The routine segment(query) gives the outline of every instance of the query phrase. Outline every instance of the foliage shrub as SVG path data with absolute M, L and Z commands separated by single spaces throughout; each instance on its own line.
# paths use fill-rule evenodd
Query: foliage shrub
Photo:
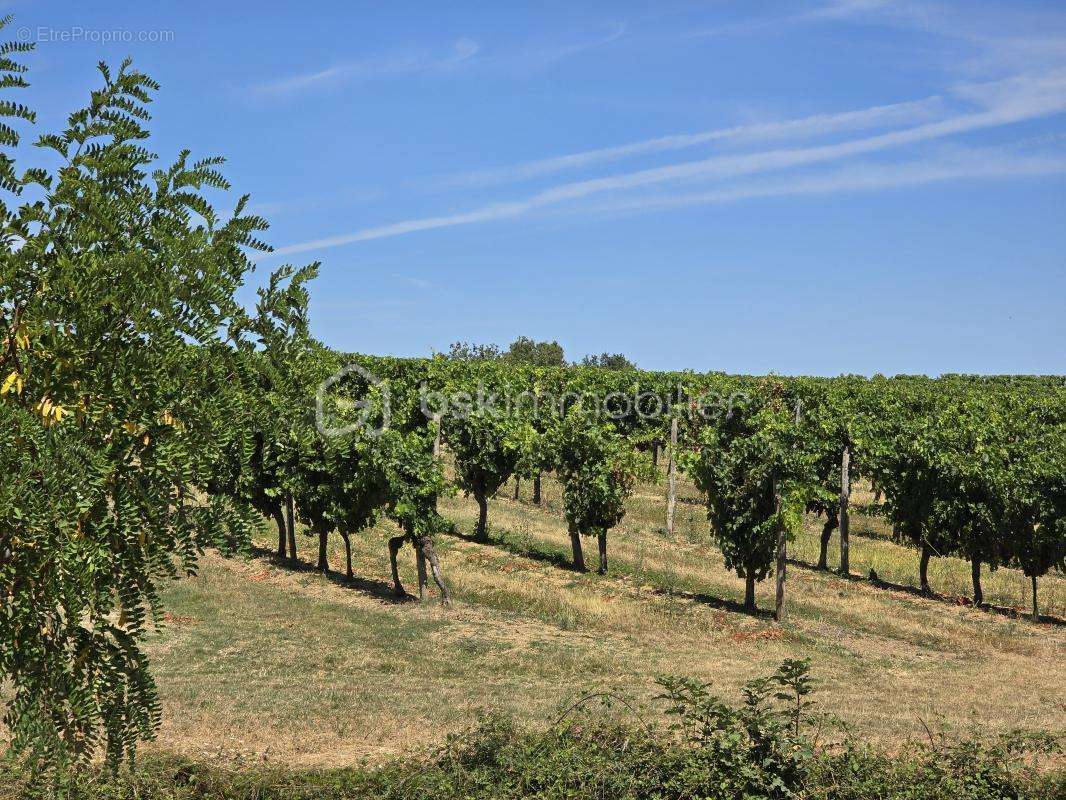
M 809 798 L 813 800 L 877 800 L 1047 798 L 1066 796 L 1066 772 L 1036 771 L 1033 757 L 1060 753 L 1056 736 L 1015 732 L 992 739 L 932 737 L 892 757 L 849 740 L 832 747 L 819 747 L 808 699 L 813 686 L 805 661 L 786 661 L 775 674 L 746 683 L 741 703 L 731 703 L 713 694 L 708 685 L 684 678 L 660 679 L 667 723 L 645 721 L 624 698 L 609 694 L 583 697 L 549 727 L 535 731 L 501 715 L 487 719 L 474 729 L 450 736 L 440 748 L 423 756 L 414 753 L 379 766 L 330 770 L 301 771 L 260 765 L 242 768 L 212 766 L 174 757 L 152 757 L 136 768 L 116 774 L 84 773 L 58 787 L 36 783 L 14 764 L 0 765 L 0 797 L 37 798 L 60 796 L 78 800 L 197 800 L 201 798 L 244 800 L 310 800 L 319 798 L 448 799 L 590 798 L 682 800 L 686 798 Z M 587 714 L 587 701 L 599 698 L 609 707 L 606 714 Z M 628 715 L 612 713 L 620 704 Z

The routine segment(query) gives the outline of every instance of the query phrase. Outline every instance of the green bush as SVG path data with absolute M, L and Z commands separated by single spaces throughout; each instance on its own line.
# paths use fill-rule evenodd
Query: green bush
M 312 800 L 448 798 L 476 800 L 589 798 L 679 800 L 686 798 L 852 800 L 923 800 L 930 798 L 977 800 L 1066 797 L 1066 772 L 1038 772 L 1032 765 L 1032 756 L 1060 752 L 1055 735 L 1013 733 L 992 739 L 933 737 L 892 757 L 851 741 L 829 748 L 815 747 L 807 698 L 813 688 L 806 661 L 786 661 L 774 675 L 747 683 L 741 704 L 729 703 L 711 693 L 708 686 L 688 679 L 664 678 L 660 682 L 669 725 L 586 713 L 587 701 L 599 696 L 584 697 L 547 729 L 531 730 L 502 717 L 488 719 L 475 729 L 452 736 L 434 753 L 409 755 L 381 766 L 305 772 L 278 767 L 222 768 L 176 758 L 155 757 L 120 773 L 84 772 L 57 785 L 38 782 L 14 764 L 0 764 L 0 798 L 96 800 Z

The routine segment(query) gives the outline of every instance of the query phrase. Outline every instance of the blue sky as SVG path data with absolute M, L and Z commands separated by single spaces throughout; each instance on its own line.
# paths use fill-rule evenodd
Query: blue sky
M 518 335 L 560 340 L 569 356 L 621 350 L 645 368 L 794 373 L 1066 372 L 1066 6 L 1061 2 L 913 2 L 909 0 L 811 0 L 807 2 L 508 3 L 198 2 L 176 3 L 7 3 L 14 35 L 40 41 L 28 63 L 40 128 L 55 128 L 96 83 L 95 62 L 128 56 L 164 85 L 154 108 L 155 147 L 167 159 L 181 148 L 228 156 L 227 174 L 273 224 L 267 238 L 278 252 L 258 262 L 258 279 L 279 263 L 323 261 L 311 302 L 315 334 L 337 349 L 422 356 L 458 340 L 506 344 Z

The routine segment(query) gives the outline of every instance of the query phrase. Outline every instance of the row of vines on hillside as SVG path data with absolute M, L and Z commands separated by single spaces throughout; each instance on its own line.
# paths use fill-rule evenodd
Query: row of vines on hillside
M 976 376 L 912 377 L 769 378 L 580 368 L 542 368 L 487 362 L 348 356 L 420 397 L 405 399 L 405 406 L 442 419 L 444 438 L 455 454 L 459 487 L 477 498 L 481 511 L 476 534 L 484 538 L 488 499 L 510 476 L 554 469 L 563 481 L 568 524 L 602 540 L 625 510 L 611 511 L 613 500 L 648 464 L 618 455 L 658 447 L 666 440 L 671 420 L 679 422 L 677 462 L 705 495 L 711 533 L 730 568 L 746 581 L 748 604 L 753 603 L 753 583 L 770 573 L 778 530 L 795 531 L 805 510 L 824 515 L 819 566 L 825 568 L 831 533 L 841 528 L 841 572 L 848 573 L 848 511 L 850 484 L 861 477 L 873 482 L 882 501 L 872 510 L 889 520 L 896 539 L 919 550 L 920 589 L 929 593 L 928 566 L 931 557 L 953 555 L 972 561 L 975 603 L 982 604 L 981 567 L 1012 565 L 1034 579 L 1066 564 L 1066 388 L 1058 377 L 985 378 Z M 598 518 L 575 526 L 577 509 L 599 485 Z M 592 439 L 615 439 L 622 447 L 602 445 L 582 452 Z M 575 537 L 575 565 L 584 565 Z M 581 437 L 574 438 L 574 420 L 580 420 Z

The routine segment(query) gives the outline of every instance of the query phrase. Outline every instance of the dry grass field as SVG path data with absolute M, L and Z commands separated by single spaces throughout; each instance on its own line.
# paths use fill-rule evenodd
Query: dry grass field
M 491 545 L 474 544 L 464 534 L 473 529 L 477 504 L 459 495 L 440 505 L 460 533 L 440 537 L 438 548 L 455 603 L 441 608 L 434 589 L 425 602 L 398 602 L 391 594 L 386 539 L 396 531 L 388 521 L 353 539 L 355 580 L 345 581 L 343 543 L 331 537 L 331 576 L 311 571 L 316 543 L 299 536 L 300 563 L 279 563 L 264 553 L 245 560 L 207 556 L 199 576 L 176 583 L 167 591 L 168 625 L 153 635 L 149 647 L 166 711 L 157 747 L 203 757 L 326 766 L 372 761 L 432 742 L 497 710 L 535 721 L 550 721 L 562 702 L 599 687 L 623 690 L 645 704 L 660 673 L 681 674 L 707 679 L 731 696 L 747 678 L 770 672 L 786 657 L 810 657 L 819 684 L 818 705 L 887 750 L 936 728 L 992 732 L 1015 727 L 1061 729 L 1066 707 L 1066 626 L 971 608 L 961 600 L 969 591 L 969 564 L 952 559 L 935 559 L 930 575 L 940 599 L 921 598 L 904 587 L 917 582 L 917 553 L 885 540 L 881 522 L 857 516 L 853 522 L 852 581 L 796 563 L 788 571 L 789 621 L 783 626 L 738 610 L 743 583 L 723 567 L 719 552 L 708 542 L 702 509 L 691 486 L 684 486 L 673 539 L 663 532 L 663 487 L 639 486 L 624 523 L 610 534 L 610 575 L 578 574 L 568 568 L 569 546 L 555 482 L 546 479 L 543 504 L 532 505 L 525 482 L 517 502 L 510 483 L 490 505 Z M 1026 579 L 1012 570 L 985 575 L 985 597 L 997 606 L 1027 608 Z M 1051 575 L 1040 583 L 1044 614 L 1066 617 L 1066 579 Z M 819 520 L 812 518 L 792 549 L 797 562 L 816 562 Z M 415 587 L 413 553 L 401 552 L 407 589 Z M 772 580 L 759 585 L 759 605 L 771 606 Z M 872 568 L 895 589 L 858 579 Z M 259 546 L 270 548 L 274 531 L 265 526 Z

